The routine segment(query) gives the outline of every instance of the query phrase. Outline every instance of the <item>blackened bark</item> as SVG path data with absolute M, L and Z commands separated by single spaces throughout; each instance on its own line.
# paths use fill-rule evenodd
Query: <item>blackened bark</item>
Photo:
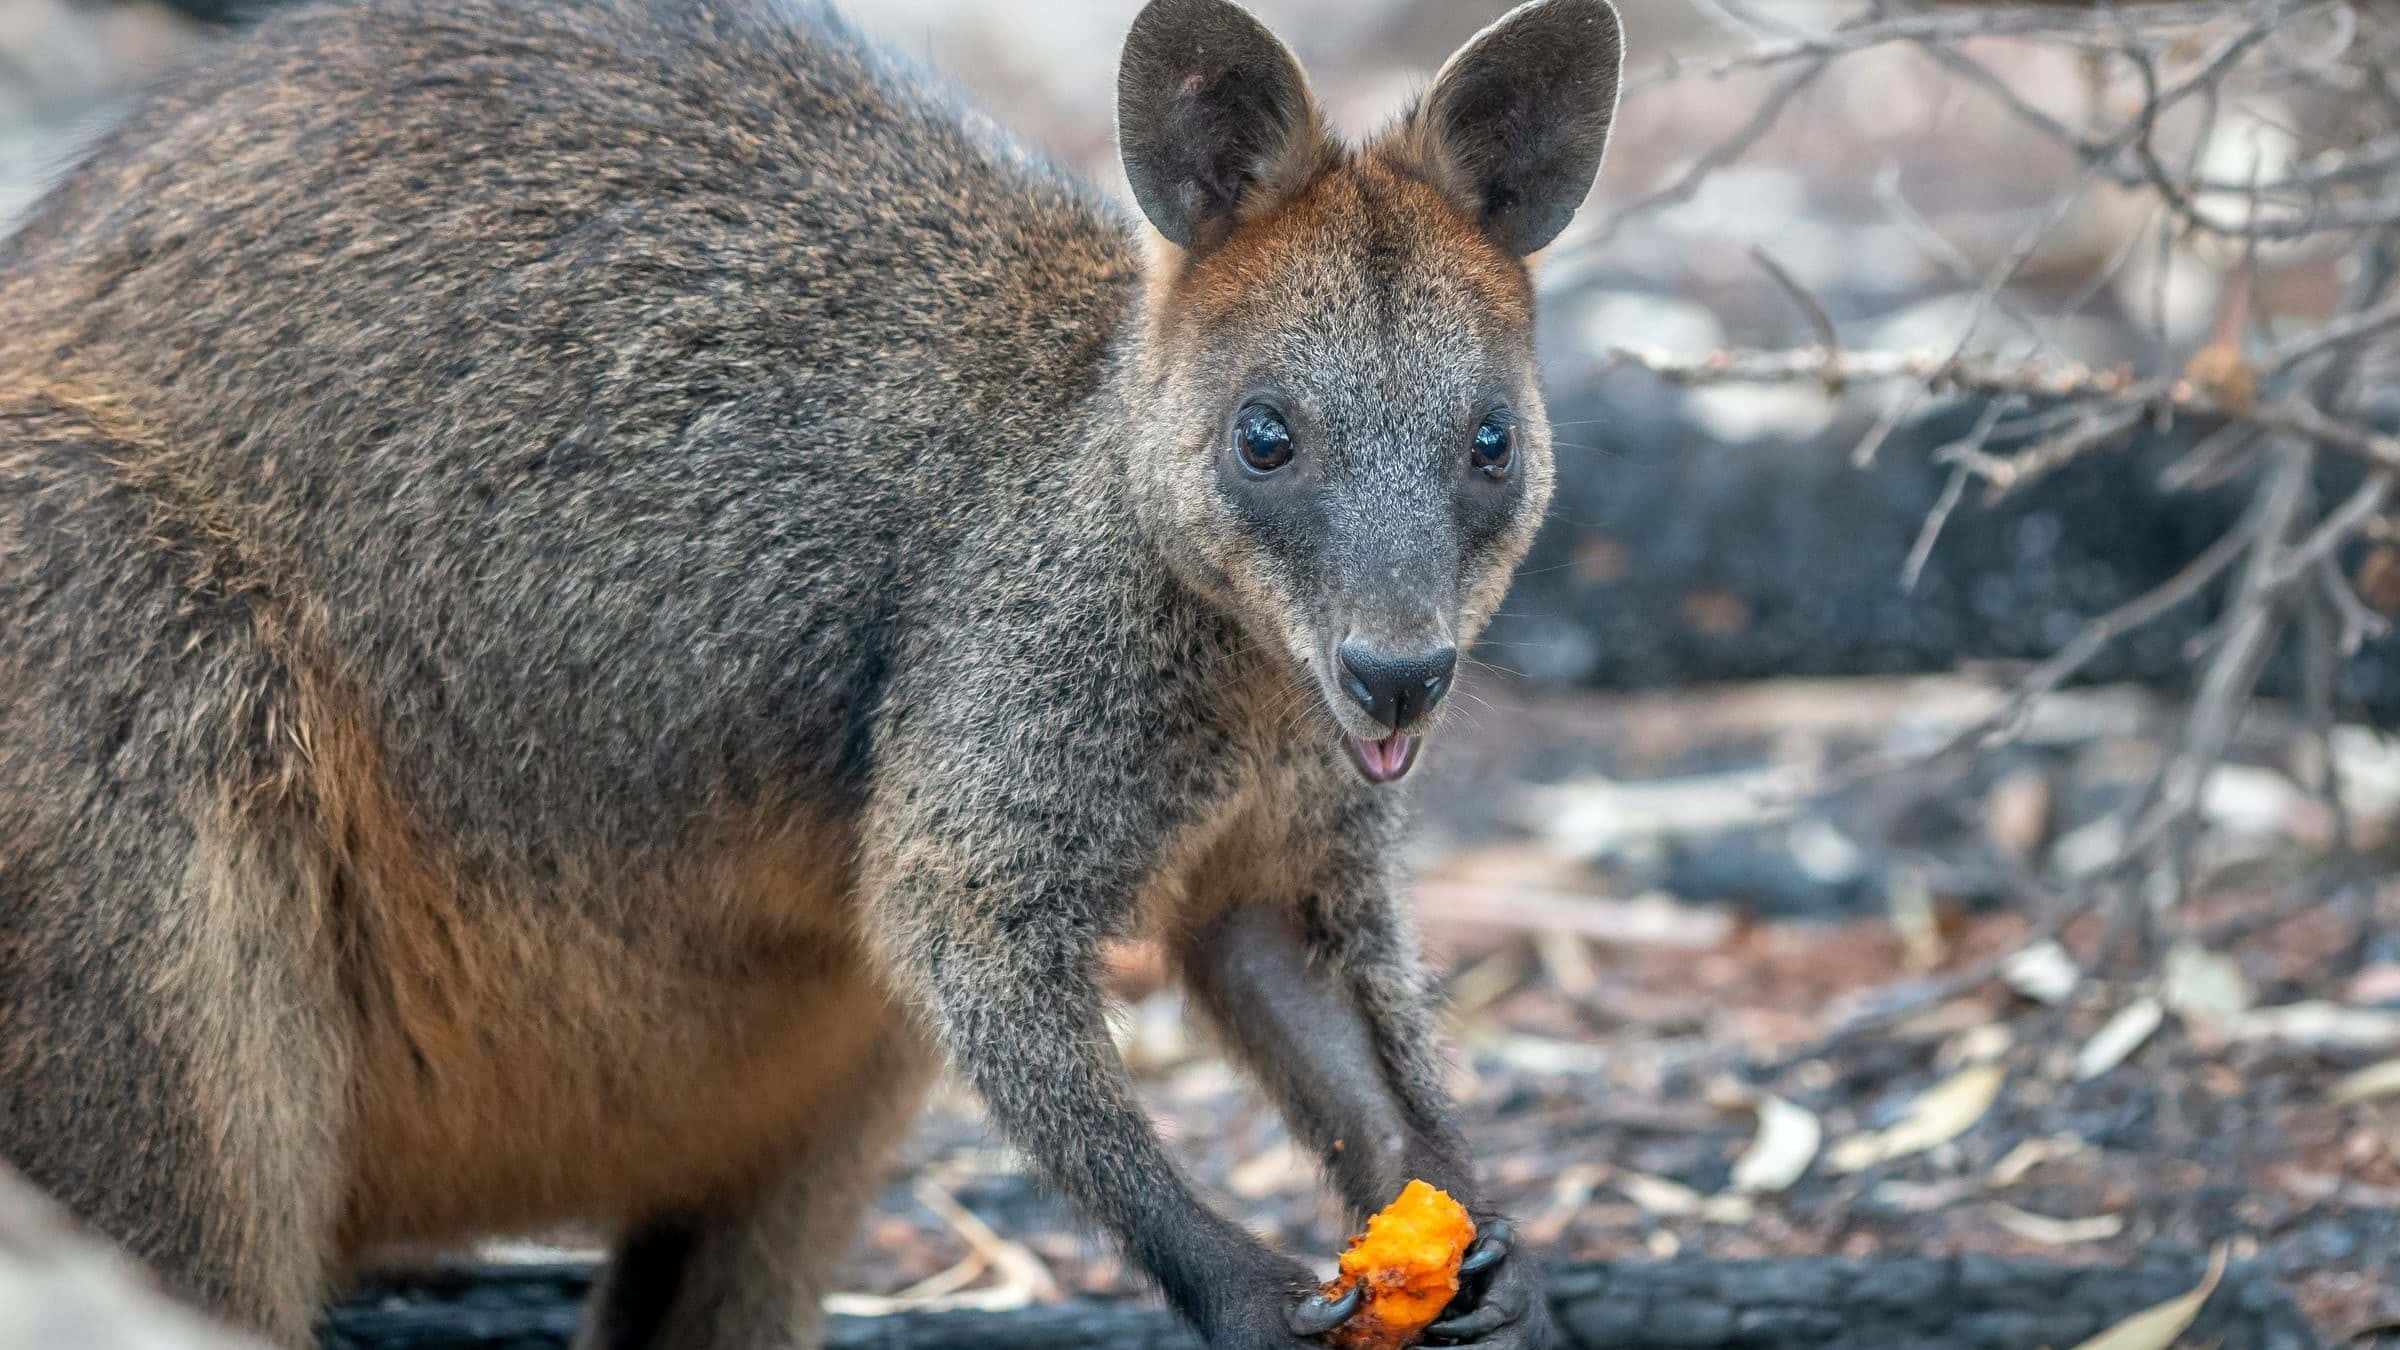
M 2158 1252 L 2131 1266 L 2074 1266 L 1976 1256 L 1946 1259 L 1721 1261 L 1573 1265 L 1556 1269 L 1549 1287 L 1567 1350 L 1666 1350 L 1670 1347 L 1795 1350 L 1805 1347 L 1872 1346 L 1887 1350 L 2026 1350 L 2073 1345 L 2141 1310 L 2184 1293 L 2199 1282 L 2204 1262 L 2196 1255 Z M 332 1311 L 322 1341 L 325 1350 L 550 1350 L 567 1345 L 591 1272 L 582 1267 L 488 1267 L 393 1279 L 362 1291 Z M 1199 1350 L 1199 1343 L 1164 1311 L 1131 1305 L 1083 1304 L 996 1313 L 913 1314 L 871 1319 L 836 1318 L 828 1350 Z M 2264 1272 L 2238 1266 L 2229 1271 L 2186 1339 L 2226 1350 L 2309 1350 L 2322 1344 L 2281 1289 Z
M 1865 471 L 1848 462 L 1864 424 L 1852 419 L 1809 441 L 1719 445 L 1699 431 L 1677 395 L 1636 371 L 1554 390 L 1552 413 L 1560 426 L 1560 486 L 1550 520 L 1491 634 L 1486 659 L 1551 684 L 1632 690 L 1764 677 L 1936 673 L 1971 662 L 2039 660 L 2054 653 L 2086 622 L 2163 581 L 2239 520 L 2251 487 L 2246 478 L 2203 493 L 2168 493 L 2158 475 L 2192 444 L 2193 431 L 2146 432 L 2134 446 L 2095 454 L 1993 507 L 1973 488 L 1952 516 L 1913 593 L 1898 587 L 1904 561 L 1949 472 L 1930 451 L 1969 432 L 1979 409 L 1953 405 L 1901 429 Z M 2116 645 L 2085 671 L 2084 682 L 2129 681 L 2180 691 L 2196 666 L 2187 649 L 2218 615 L 2221 588 Z M 2370 642 L 2345 673 L 2345 710 L 2381 722 L 2400 720 L 2400 639 Z M 2330 505 L 2358 481 L 2355 467 L 2335 461 L 2318 486 L 2320 505 Z M 2286 650 L 2264 684 L 2269 696 L 2292 696 L 2299 667 Z

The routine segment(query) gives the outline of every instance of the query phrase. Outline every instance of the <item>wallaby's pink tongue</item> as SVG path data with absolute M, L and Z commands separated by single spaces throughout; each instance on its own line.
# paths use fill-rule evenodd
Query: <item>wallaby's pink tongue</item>
M 1386 783 L 1398 780 L 1409 771 L 1415 758 L 1416 740 L 1413 736 L 1396 734 L 1377 740 L 1349 737 L 1349 747 L 1364 776 L 1372 783 Z

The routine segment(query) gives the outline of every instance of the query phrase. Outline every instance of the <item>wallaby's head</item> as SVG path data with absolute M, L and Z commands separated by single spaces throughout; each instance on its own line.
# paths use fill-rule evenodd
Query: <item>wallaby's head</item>
M 1453 681 L 1458 654 L 1491 616 L 1548 503 L 1555 468 L 1534 365 L 1532 286 L 1525 259 L 1557 237 L 1592 185 L 1614 113 L 1623 43 L 1609 0 L 1531 0 L 1470 40 L 1395 125 L 1355 148 L 1329 134 L 1292 52 L 1230 0 L 1153 0 L 1134 22 L 1121 60 L 1118 121 L 1124 164 L 1136 199 L 1156 234 L 1135 361 L 1136 477 L 1141 512 L 1185 577 L 1230 607 L 1262 644 L 1303 668 L 1362 775 L 1378 783 L 1405 775 L 1430 717 Z

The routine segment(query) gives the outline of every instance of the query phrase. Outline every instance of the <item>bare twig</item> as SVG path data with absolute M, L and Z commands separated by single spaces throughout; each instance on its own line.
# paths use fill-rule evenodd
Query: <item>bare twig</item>
M 1965 464 L 1954 467 L 1944 489 L 1922 523 L 1919 533 L 1903 566 L 1900 583 L 1903 592 L 1913 592 L 1943 529 L 1963 497 L 1972 472 Z
M 2330 558 L 2336 548 L 2356 537 L 2364 522 L 2380 511 L 2392 493 L 2393 477 L 2390 472 L 2371 473 L 2344 504 L 2327 514 L 2308 535 L 2277 559 L 2269 583 L 2277 589 L 2289 587 Z
M 2139 412 L 2163 405 L 2180 416 L 2240 422 L 2317 441 L 2380 467 L 2400 469 L 2400 437 L 2331 415 L 2298 397 L 2238 408 L 2213 392 L 2178 379 L 2135 380 L 2124 368 L 2098 368 L 2071 362 L 1998 361 L 1952 357 L 1926 351 L 1845 350 L 1829 361 L 1821 350 L 1720 350 L 1695 356 L 1622 347 L 1610 355 L 1614 363 L 1639 367 L 1677 384 L 1784 383 L 1801 378 L 1842 384 L 1908 381 L 1923 385 L 1927 392 L 2017 396 L 2044 400 L 2076 398 L 2132 406 Z
M 2384 302 L 2325 322 L 2267 352 L 2260 365 L 2272 375 L 2285 372 L 2312 358 L 2335 350 L 2354 346 L 2362 339 L 2379 335 L 2400 325 L 2400 295 Z
M 2125 848 L 2128 858 L 2139 857 L 2166 832 L 2179 826 L 2196 806 L 2207 777 L 2219 763 L 2288 615 L 2284 606 L 2273 603 L 2281 544 L 2290 537 L 2308 496 L 2315 449 L 2305 441 L 2284 441 L 2256 512 L 2248 527 L 2235 534 L 2247 544 L 2251 559 L 2229 611 L 2230 625 L 2209 663 L 2186 720 L 2182 742 L 2155 779 L 2154 799 L 2130 834 Z
M 1730 136 L 1708 148 L 1670 182 L 1618 208 L 1589 243 L 1601 242 L 1613 236 L 1627 221 L 1650 212 L 1689 201 L 1712 174 L 1739 159 L 1776 124 L 1786 105 L 1813 84 L 1825 66 L 1822 59 L 1788 73 L 1762 101 L 1744 125 Z
M 2340 622 L 2336 638 L 2337 651 L 2344 660 L 2354 657 L 2367 640 L 2389 636 L 2392 631 L 2392 621 L 2365 605 L 2329 558 L 2321 561 L 2314 570 L 2319 591 L 2331 605 Z
M 1835 327 L 1821 302 L 1812 295 L 1779 263 L 1761 246 L 1754 245 L 1749 252 L 1763 270 L 1789 296 L 1807 319 L 1828 362 L 1827 382 L 1829 392 L 1838 392 L 1837 377 L 1833 369 L 1840 345 Z
M 1715 61 L 1694 66 L 1672 61 L 1627 81 L 1628 93 L 1638 93 L 1666 83 L 1687 79 L 1719 79 L 1744 71 L 1776 68 L 1798 62 L 1817 62 L 1889 45 L 1980 37 L 2100 34 L 2106 26 L 2099 10 L 2040 4 L 1994 4 L 1969 14 L 1934 12 L 1914 13 L 1842 29 L 1820 36 L 1798 36 Z M 2188 28 L 2222 16 L 2225 6 L 2206 0 L 2145 6 L 2136 19 L 2146 29 L 2168 31 Z
M 2064 151 L 2076 172 L 1989 263 L 1975 260 L 1915 209 L 1889 164 L 1875 180 L 1890 217 L 1940 271 L 1976 287 L 1957 341 L 1912 351 L 1843 348 L 1825 303 L 1762 249 L 1753 256 L 1808 320 L 1814 344 L 1785 350 L 1617 351 L 1610 358 L 1680 385 L 1815 384 L 1831 395 L 1868 389 L 1885 397 L 1852 458 L 1866 464 L 1929 399 L 1983 399 L 1971 432 L 1930 452 L 1949 471 L 1905 559 L 1899 583 L 1913 588 L 1975 483 L 2000 498 L 2149 428 L 2190 442 L 2158 479 L 2168 492 L 2214 487 L 2249 493 L 2245 514 L 2163 582 L 2092 621 L 2018 679 L 2001 707 L 1939 747 L 1930 758 L 1971 754 L 2020 735 L 2034 708 L 2133 631 L 2211 595 L 2217 607 L 2193 647 L 2197 685 L 2172 751 L 2129 812 L 2126 842 L 2100 884 L 2140 901 L 2144 932 L 2191 874 L 2201 791 L 2226 752 L 2270 660 L 2298 657 L 2305 717 L 2321 754 L 2307 784 L 2342 818 L 2327 747 L 2345 662 L 2392 625 L 2361 598 L 2341 568 L 2354 543 L 2400 543 L 2400 436 L 2358 397 L 2400 365 L 2400 31 L 2347 4 L 2298 0 L 2201 0 L 2197 3 L 1928 5 L 1922 0 L 1874 0 L 1859 20 L 1818 33 L 1718 0 L 1759 44 L 1709 65 L 1673 68 L 1651 81 L 1771 71 L 1775 80 L 1732 136 L 1701 154 L 1669 185 L 1629 205 L 1616 219 L 1689 198 L 1705 176 L 1754 147 L 1804 89 L 1844 56 L 1887 46 L 1910 47 L 2035 139 Z M 2057 320 L 2079 313 L 2149 247 L 2151 349 L 2134 365 L 2086 363 L 2060 347 Z M 2139 221 L 2047 320 L 2033 318 L 2011 290 L 2029 263 L 2087 201 L 2107 207 L 2094 219 L 2124 220 L 2127 196 Z M 2263 341 L 2261 309 L 2307 292 L 2269 279 L 2269 256 L 2359 259 L 2332 314 L 2284 318 L 2280 341 Z M 1991 38 L 2037 39 L 2083 52 L 2095 92 L 2075 115 L 2019 81 Z M 2175 331 L 2168 310 L 2197 264 L 2229 269 L 2205 341 Z M 2240 126 L 2271 129 L 2289 150 L 2253 147 L 2246 176 L 2225 173 L 2221 137 Z M 2030 339 L 2005 357 L 1975 350 L 1985 319 L 1996 310 Z M 2322 501 L 2319 474 L 2349 480 Z

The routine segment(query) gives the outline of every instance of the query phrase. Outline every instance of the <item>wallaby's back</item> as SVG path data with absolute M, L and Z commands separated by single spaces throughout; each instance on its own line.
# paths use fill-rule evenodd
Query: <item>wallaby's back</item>
M 281 15 L 145 108 L 0 253 L 0 366 L 12 384 L 68 378 L 148 432 L 138 471 L 183 522 L 279 602 L 306 603 L 362 690 L 473 690 L 471 704 L 370 708 L 438 826 L 496 837 L 601 831 L 630 846 L 654 823 L 610 796 L 631 774 L 665 795 L 758 785 L 693 782 L 704 764 L 776 776 L 813 764 L 836 789 L 860 772 L 858 708 L 872 687 L 910 570 L 940 559 L 986 485 L 1043 479 L 1063 440 L 1045 413 L 1089 392 L 1135 276 L 1127 235 L 1085 196 L 816 10 L 589 1 L 402 0 Z M 730 725 L 688 694 L 688 682 L 779 681 L 727 704 L 782 710 L 775 725 Z M 492 821 L 496 798 L 550 818 Z M 495 781 L 491 746 L 513 746 L 508 782 Z M 818 619 L 791 623 L 795 594 Z

